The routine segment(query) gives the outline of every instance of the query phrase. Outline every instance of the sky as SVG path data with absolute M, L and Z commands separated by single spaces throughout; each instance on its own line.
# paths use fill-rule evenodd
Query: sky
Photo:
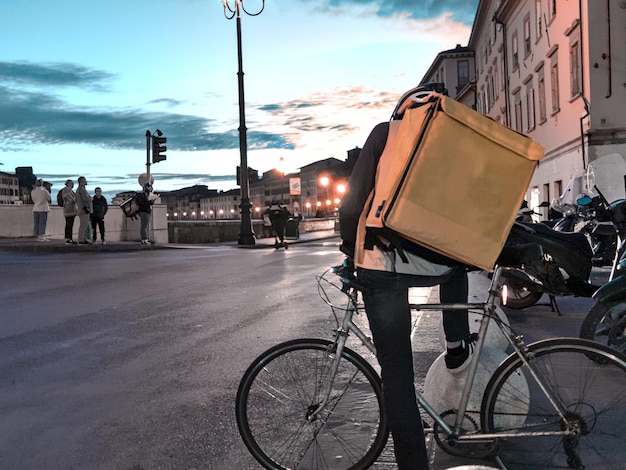
M 98 185 L 109 198 L 118 192 L 139 190 L 138 176 L 146 171 L 146 131 L 161 130 L 167 139 L 166 160 L 150 166 L 156 193 L 201 184 L 220 190 L 236 189 L 235 170 L 240 161 L 237 34 L 235 19 L 227 20 L 220 0 L 110 0 L 104 3 L 79 0 L 0 0 L 0 121 L 0 170 L 13 173 L 16 167 L 31 166 L 35 175 L 53 183 L 53 192 L 61 188 L 67 178 L 87 177 L 91 192 Z M 400 94 L 418 84 L 439 52 L 467 44 L 479 0 L 267 0 L 260 15 L 261 0 L 247 0 L 242 4 L 251 15 L 242 13 L 241 21 L 248 165 L 261 173 L 277 167 L 282 156 L 287 172 L 329 157 L 345 160 L 348 150 L 362 146 L 374 125 L 388 119 Z

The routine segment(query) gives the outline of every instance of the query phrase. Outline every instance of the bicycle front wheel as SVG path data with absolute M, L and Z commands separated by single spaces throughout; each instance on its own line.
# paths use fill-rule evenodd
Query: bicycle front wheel
M 280 344 L 270 349 L 257 358 L 246 371 L 240 383 L 236 401 L 236 417 L 242 439 L 252 454 L 266 469 L 363 469 L 372 465 L 385 447 L 389 433 L 384 415 L 381 383 L 378 375 L 365 359 L 349 349 L 344 347 L 335 380 L 330 383 L 331 366 L 335 357 L 333 342 L 320 339 L 299 339 Z M 325 397 L 330 384 L 330 397 L 322 410 L 312 417 Z
M 622 469 L 626 460 L 626 429 L 623 422 L 626 411 L 626 357 L 607 347 L 587 340 L 572 338 L 556 338 L 528 345 L 528 361 L 539 377 L 540 385 L 531 376 L 527 367 L 517 355 L 510 355 L 496 370 L 487 386 L 482 404 L 481 419 L 485 431 L 489 433 L 504 433 L 513 435 L 503 441 L 500 457 L 508 469 L 572 468 L 577 469 Z M 541 387 L 545 388 L 556 403 L 552 405 Z

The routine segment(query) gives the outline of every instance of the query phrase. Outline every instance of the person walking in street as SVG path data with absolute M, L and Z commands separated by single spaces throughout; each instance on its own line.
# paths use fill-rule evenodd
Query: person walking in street
M 63 203 L 63 213 L 65 220 L 65 234 L 66 243 L 71 244 L 75 244 L 76 242 L 73 238 L 73 230 L 75 218 L 78 212 L 77 209 L 77 203 L 76 194 L 73 189 L 74 185 L 73 179 L 66 180 L 65 186 L 61 192 L 61 195 Z
M 49 191 L 44 187 L 42 179 L 37 179 L 36 182 L 35 187 L 31 192 L 31 198 L 33 202 L 33 222 L 34 220 L 33 234 L 37 239 L 39 241 L 44 242 L 49 240 L 45 235 L 47 224 L 47 220 L 50 209 L 51 197 Z
M 143 192 L 138 192 L 136 196 L 137 203 L 139 207 L 140 229 L 141 243 L 145 245 L 149 245 L 153 243 L 149 239 L 148 232 L 151 216 L 152 205 L 154 201 L 152 197 L 152 184 L 146 183 L 143 188 Z
M 393 121 L 402 119 L 403 112 L 409 107 L 417 105 L 423 89 L 417 88 L 404 94 L 396 108 L 400 110 L 391 122 L 384 122 L 374 127 L 360 153 L 349 181 L 349 189 L 342 201 L 339 218 L 342 242 L 341 251 L 348 255 L 347 265 L 353 266 L 352 258 L 363 260 L 356 269 L 357 278 L 364 287 L 363 298 L 381 369 L 385 410 L 393 440 L 397 465 L 400 470 L 428 470 L 429 464 L 423 428 L 415 393 L 411 330 L 411 315 L 408 297 L 409 287 L 440 286 L 440 302 L 445 303 L 466 303 L 468 294 L 467 270 L 464 265 L 426 249 L 419 255 L 406 251 L 367 231 L 364 224 L 359 222 L 377 177 L 385 177 L 377 173 L 378 163 L 386 147 L 394 145 L 394 141 L 398 124 Z M 445 363 L 449 373 L 460 373 L 469 364 L 476 335 L 470 335 L 467 311 L 443 311 L 443 324 L 447 345 Z M 357 232 L 360 241 L 357 246 Z
M 87 231 L 89 227 L 89 218 L 92 211 L 92 199 L 89 195 L 86 187 L 88 183 L 85 177 L 82 176 L 78 178 L 79 185 L 76 194 L 76 201 L 79 220 L 78 243 L 81 244 L 90 244 L 91 242 L 87 237 Z
M 279 200 L 272 200 L 271 204 L 267 210 L 268 215 L 271 222 L 275 237 L 275 247 L 286 247 L 285 238 L 286 224 L 290 214 L 285 206 Z
M 97 233 L 96 229 L 98 226 L 100 233 L 102 246 L 106 244 L 105 237 L 105 232 L 104 217 L 108 210 L 108 205 L 106 199 L 102 194 L 102 191 L 100 187 L 95 187 L 95 194 L 92 200 L 92 205 L 93 211 L 91 214 L 91 224 L 93 236 L 93 243 L 95 243 L 97 239 Z

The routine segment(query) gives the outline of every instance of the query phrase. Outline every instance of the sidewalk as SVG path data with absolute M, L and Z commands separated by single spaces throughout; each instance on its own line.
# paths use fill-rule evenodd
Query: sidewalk
M 225 245 L 248 249 L 259 249 L 263 248 L 274 249 L 274 237 L 255 239 L 255 245 L 238 245 L 237 241 L 221 242 L 210 244 L 165 244 L 143 245 L 138 241 L 111 241 L 104 245 L 99 243 L 87 245 L 67 244 L 65 239 L 51 239 L 46 242 L 38 242 L 35 237 L 24 237 L 20 238 L 0 238 L 0 251 L 25 252 L 67 253 L 82 252 L 116 252 L 157 249 L 177 249 L 194 248 Z M 300 234 L 300 239 L 285 239 L 289 246 L 332 239 L 338 239 L 339 234 L 332 230 L 325 230 Z

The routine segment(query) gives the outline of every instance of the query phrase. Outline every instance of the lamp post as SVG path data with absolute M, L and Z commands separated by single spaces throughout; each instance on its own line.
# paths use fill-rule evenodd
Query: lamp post
M 286 205 L 283 196 L 283 192 L 285 180 L 285 172 L 286 174 L 285 166 L 285 162 L 283 157 L 280 157 L 279 160 L 277 169 L 279 174 L 280 174 L 280 180 L 279 184 L 280 190 L 280 202 L 281 202 Z
M 241 16 L 241 10 L 249 16 L 257 16 L 264 10 L 264 0 L 261 0 L 262 4 L 261 9 L 255 13 L 251 13 L 245 9 L 244 0 L 222 0 L 225 17 L 229 20 L 235 18 L 237 29 L 238 65 L 239 114 L 240 124 L 239 130 L 240 140 L 240 178 L 241 202 L 239 206 L 241 213 L 241 218 L 240 231 L 238 237 L 238 244 L 243 245 L 255 245 L 255 238 L 252 230 L 251 217 L 251 210 L 252 204 L 250 203 L 247 155 L 247 143 L 245 119 L 244 90 L 244 83 L 242 65 Z

